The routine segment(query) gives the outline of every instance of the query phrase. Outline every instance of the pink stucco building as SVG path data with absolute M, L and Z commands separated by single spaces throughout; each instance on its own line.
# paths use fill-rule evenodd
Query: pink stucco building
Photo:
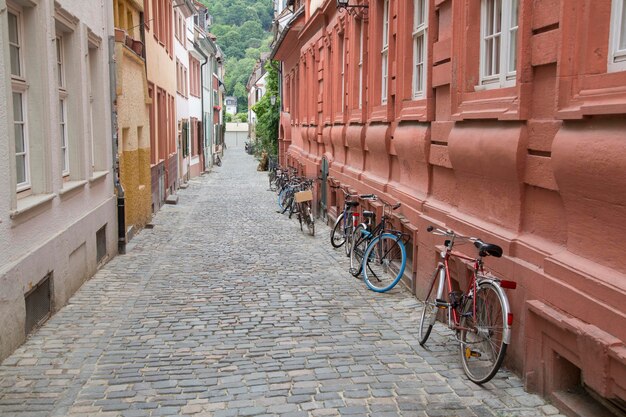
M 496 275 L 518 282 L 518 288 L 508 294 L 515 314 L 514 331 L 506 365 L 522 375 L 528 389 L 550 397 L 568 413 L 586 415 L 586 407 L 624 407 L 626 400 L 626 188 L 626 6 L 625 0 L 350 0 L 369 7 L 338 11 L 335 0 L 290 1 L 294 15 L 275 42 L 272 57 L 282 62 L 282 109 L 279 141 L 281 163 L 300 167 L 309 177 L 317 177 L 327 163 L 330 177 L 360 192 L 370 192 L 404 203 L 395 224 L 412 234 L 409 266 L 405 281 L 418 297 L 423 297 L 428 274 L 435 264 L 438 239 L 424 232 L 428 224 L 442 226 L 501 245 L 506 255 L 487 262 Z M 332 217 L 341 205 L 341 196 L 318 189 L 318 196 Z M 465 267 L 458 264 L 456 280 L 462 283 Z

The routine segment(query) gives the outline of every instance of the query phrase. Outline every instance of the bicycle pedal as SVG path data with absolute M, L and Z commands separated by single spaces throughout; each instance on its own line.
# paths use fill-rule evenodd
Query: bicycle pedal
M 480 358 L 481 356 L 480 352 L 474 351 L 469 348 L 470 347 L 466 347 L 465 350 L 465 355 L 467 359 L 471 358 L 472 357 L 476 358 Z

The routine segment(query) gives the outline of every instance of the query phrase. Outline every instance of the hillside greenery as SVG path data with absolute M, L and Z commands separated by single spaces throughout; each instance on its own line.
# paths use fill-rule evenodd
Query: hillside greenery
M 263 52 L 268 52 L 272 37 L 270 30 L 273 17 L 273 5 L 272 0 L 201 0 L 207 7 L 213 18 L 213 23 L 209 30 L 217 37 L 217 42 L 225 54 L 225 78 L 224 82 L 227 96 L 237 96 L 238 112 L 247 112 L 247 97 L 246 84 L 255 64 Z

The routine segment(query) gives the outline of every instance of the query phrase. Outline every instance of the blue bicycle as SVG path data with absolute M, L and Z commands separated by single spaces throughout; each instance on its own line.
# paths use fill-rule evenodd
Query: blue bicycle
M 401 204 L 397 203 L 393 205 L 380 200 L 383 205 L 383 215 L 380 222 L 374 226 L 375 222 L 375 213 L 371 211 L 363 211 L 362 215 L 364 222 L 358 225 L 354 231 L 350 253 L 350 272 L 356 277 L 362 273 L 366 285 L 375 292 L 386 292 L 393 288 L 402 278 L 407 263 L 406 243 L 408 243 L 409 235 L 387 227 L 391 212 L 399 208 Z M 374 195 L 373 199 L 377 199 Z

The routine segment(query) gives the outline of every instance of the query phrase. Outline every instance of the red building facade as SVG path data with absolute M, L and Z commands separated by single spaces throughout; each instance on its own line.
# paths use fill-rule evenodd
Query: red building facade
M 369 8 L 338 11 L 334 0 L 303 2 L 274 46 L 273 58 L 282 61 L 282 104 L 279 146 L 281 164 L 300 167 L 307 176 L 317 178 L 326 158 L 332 179 L 359 192 L 371 192 L 403 203 L 395 225 L 413 235 L 405 282 L 421 299 L 441 241 L 424 231 L 430 223 L 501 245 L 506 256 L 487 260 L 495 275 L 518 282 L 518 288 L 508 293 L 515 315 L 514 330 L 506 364 L 522 375 L 528 389 L 550 396 L 565 408 L 571 407 L 564 393 L 570 388 L 584 386 L 589 396 L 609 400 L 609 406 L 626 402 L 626 242 L 626 12 L 625 0 L 350 0 Z M 342 196 L 329 189 L 325 199 L 331 217 L 336 215 Z M 462 284 L 467 266 L 458 264 L 456 281 Z

